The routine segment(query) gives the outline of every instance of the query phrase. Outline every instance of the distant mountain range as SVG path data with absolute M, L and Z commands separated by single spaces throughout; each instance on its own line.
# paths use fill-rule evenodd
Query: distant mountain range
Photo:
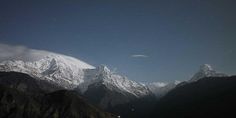
M 19 94 L 19 99 L 26 97 L 31 101 L 35 102 L 29 104 L 36 104 L 37 107 L 40 107 L 40 110 L 36 109 L 32 113 L 36 113 L 44 114 L 44 117 L 53 117 L 52 114 L 60 116 L 72 117 L 79 117 L 77 111 L 87 117 L 108 117 L 120 116 L 123 118 L 142 118 L 152 114 L 148 112 L 157 109 L 160 111 L 162 110 L 159 100 L 162 101 L 174 91 L 178 90 L 179 88 L 197 83 L 203 78 L 210 77 L 206 80 L 213 78 L 231 78 L 228 75 L 215 71 L 207 64 L 202 65 L 197 73 L 189 80 L 183 81 L 184 82 L 177 81 L 170 83 L 156 82 L 145 84 L 130 80 L 126 77 L 113 72 L 105 65 L 95 67 L 75 58 L 55 53 L 37 50 L 31 50 L 24 57 L 6 60 L 0 63 L 0 84 L 4 92 L 6 91 L 7 94 L 17 93 L 13 98 L 18 100 L 18 92 Z M 78 103 L 78 107 L 71 104 L 72 102 L 83 101 L 82 98 L 86 99 L 82 104 L 88 104 L 86 108 L 87 110 L 91 111 L 91 114 L 100 114 L 100 115 L 91 116 L 85 111 L 81 109 Z M 43 104 L 51 100 L 58 99 L 54 96 L 66 98 L 58 101 L 59 103 L 52 102 L 51 106 L 38 106 L 38 104 Z M 28 102 L 24 102 L 21 104 L 16 104 L 17 110 L 22 105 L 28 104 Z M 50 113 L 44 113 L 44 111 L 40 111 L 41 107 L 50 111 Z M 115 114 L 114 115 L 96 109 L 101 107 L 101 109 Z M 27 106 L 27 109 L 19 112 L 28 112 L 28 108 L 33 106 Z M 43 101 L 34 98 L 34 96 L 39 96 Z M 9 110 L 4 112 L 3 116 L 11 112 Z M 165 116 L 158 113 L 152 116 Z M 11 106 L 11 104 L 6 103 L 6 107 Z M 215 83 L 215 79 L 209 81 Z M 176 94 L 182 94 L 182 92 L 177 92 Z M 18 113 L 13 112 L 16 117 Z M 65 109 L 64 105 L 69 105 Z M 0 105 L 0 108 L 6 108 Z M 66 114 L 57 114 L 62 112 Z M 1 99 L 5 99 L 4 95 Z M 23 117 L 20 113 L 19 117 Z M 90 103 L 96 106 L 89 105 Z M 51 97 L 44 97 L 48 95 Z M 31 116 L 31 114 L 27 114 L 26 115 Z M 41 117 L 37 115 L 34 117 Z

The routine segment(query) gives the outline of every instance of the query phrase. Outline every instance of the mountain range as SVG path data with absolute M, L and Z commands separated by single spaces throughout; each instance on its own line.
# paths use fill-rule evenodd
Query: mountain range
M 95 88 L 97 91 L 99 86 L 101 91 L 104 87 L 108 91 L 112 91 L 112 93 L 116 93 L 115 96 L 107 95 L 109 96 L 103 95 L 99 97 L 102 97 L 98 99 L 95 103 L 102 107 L 102 108 L 106 108 L 110 105 L 115 106 L 113 105 L 122 104 L 128 102 L 137 98 L 141 98 L 147 96 L 152 95 L 154 89 L 149 89 L 149 86 L 141 83 L 130 80 L 126 77 L 118 74 L 111 71 L 107 66 L 103 65 L 96 67 L 93 66 L 75 58 L 59 54 L 48 52 L 34 50 L 28 53 L 27 58 L 7 60 L 0 63 L 0 71 L 9 72 L 11 71 L 24 73 L 28 74 L 33 77 L 40 80 L 44 80 L 50 83 L 63 88 L 71 90 L 76 90 L 80 92 L 86 96 L 91 96 L 91 98 L 95 98 L 92 96 Z M 121 99 L 112 99 L 115 97 Z M 40 56 L 36 55 L 40 53 Z
M 37 101 L 31 104 L 42 104 L 52 98 L 44 97 L 48 95 L 55 99 L 54 96 L 68 96 L 63 98 L 67 98 L 69 95 L 69 101 L 65 101 L 62 105 L 66 104 L 70 106 L 69 109 L 74 109 L 79 110 L 69 103 L 85 98 L 84 104 L 92 104 L 87 107 L 88 109 L 102 114 L 101 118 L 107 115 L 110 117 L 115 117 L 102 111 L 96 110 L 98 108 L 114 114 L 117 116 L 121 116 L 125 118 L 131 118 L 144 117 L 150 114 L 148 110 L 158 109 L 154 103 L 158 103 L 159 99 L 162 100 L 171 93 L 171 91 L 183 86 L 190 85 L 199 81 L 206 77 L 214 78 L 219 77 L 227 79 L 228 75 L 213 70 L 210 65 L 206 64 L 202 65 L 199 70 L 190 80 L 182 81 L 178 81 L 167 83 L 160 82 L 146 83 L 146 84 L 129 80 L 126 76 L 120 75 L 112 71 L 106 66 L 102 65 L 95 67 L 80 60 L 75 58 L 60 54 L 45 51 L 35 50 L 30 50 L 27 54 L 13 59 L 13 58 L 5 60 L 0 63 L 0 83 L 4 92 L 11 94 L 12 91 L 19 93 L 20 98 L 21 100 L 22 94 L 26 94 L 26 98 L 30 98 L 30 101 Z M 52 111 L 51 115 L 54 114 L 59 115 L 57 116 L 76 117 L 81 114 L 72 115 L 74 114 L 66 108 L 59 106 L 59 111 L 53 102 L 50 106 L 37 106 L 43 109 L 48 109 L 48 107 L 52 107 Z M 31 100 L 32 96 L 39 96 L 43 101 L 36 99 Z M 59 114 L 62 109 L 66 110 L 64 114 Z M 51 116 L 47 113 L 41 113 L 46 116 Z M 23 105 L 28 104 L 28 102 L 23 102 Z M 40 109 L 37 113 L 44 112 Z M 6 103 L 8 107 L 10 104 Z M 5 111 L 8 113 L 11 111 Z M 18 94 L 16 96 L 18 99 Z M 39 117 L 38 115 L 34 117 Z M 62 99 L 63 103 L 64 99 Z M 28 111 L 27 107 L 26 111 Z

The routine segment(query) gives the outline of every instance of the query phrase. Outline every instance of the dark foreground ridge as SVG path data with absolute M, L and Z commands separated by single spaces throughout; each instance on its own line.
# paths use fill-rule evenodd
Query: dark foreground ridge
M 87 101 L 80 97 L 78 93 L 74 91 L 64 90 L 56 90 L 58 91 L 48 93 L 40 88 L 36 82 L 29 76 L 25 74 L 11 72 L 11 73 L 0 73 L 0 79 L 9 79 L 17 78 L 23 80 L 12 82 L 8 81 L 8 84 L 3 82 L 7 82 L 2 80 L 2 82 L 6 85 L 0 84 L 0 118 L 115 118 L 115 116 L 111 114 L 104 112 L 97 108 L 89 104 Z M 27 80 L 31 78 L 33 80 Z
M 180 85 L 168 93 L 167 95 L 160 99 L 160 100 L 153 111 L 152 115 L 149 117 L 164 118 L 213 118 L 220 117 L 231 118 L 235 118 L 236 116 L 235 107 L 236 109 L 236 76 L 232 76 L 230 77 L 210 77 L 201 79 L 196 82 L 190 83 L 188 83 Z
M 216 117 L 235 118 L 236 116 L 235 110 L 236 106 L 236 76 L 226 77 L 214 77 L 202 78 L 195 82 L 188 82 L 182 83 L 158 100 L 153 98 L 152 96 L 132 101 L 124 104 L 114 106 L 110 106 L 105 110 L 117 115 L 114 115 L 106 112 L 90 104 L 95 100 L 88 101 L 76 91 L 64 90 L 57 86 L 44 81 L 33 78 L 25 74 L 13 72 L 0 72 L 0 118 L 117 118 L 118 114 L 122 118 L 212 118 Z M 92 93 L 99 96 L 104 94 L 108 96 L 115 94 L 110 91 L 108 92 L 98 87 Z

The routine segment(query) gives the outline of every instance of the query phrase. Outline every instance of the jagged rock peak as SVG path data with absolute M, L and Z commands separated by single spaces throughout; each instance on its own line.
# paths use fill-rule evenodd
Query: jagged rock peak
M 203 71 L 213 71 L 213 68 L 208 64 L 204 64 L 200 66 L 200 70 Z
M 99 73 L 106 73 L 107 74 L 111 72 L 111 70 L 105 65 L 101 65 L 96 68 Z

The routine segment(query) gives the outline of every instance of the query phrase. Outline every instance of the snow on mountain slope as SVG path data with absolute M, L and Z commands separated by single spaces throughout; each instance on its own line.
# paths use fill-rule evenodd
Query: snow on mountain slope
M 85 79 L 87 81 L 78 86 L 82 93 L 86 91 L 87 90 L 89 85 L 96 83 L 101 83 L 107 87 L 109 89 L 115 91 L 120 91 L 127 92 L 137 97 L 145 96 L 146 95 L 150 94 L 150 92 L 148 88 L 144 85 L 140 83 L 129 80 L 127 77 L 116 74 L 109 70 L 106 66 L 102 65 L 94 69 L 86 70 Z
M 137 97 L 141 97 L 153 93 L 158 97 L 163 95 L 176 86 L 180 82 L 164 83 L 160 83 L 156 82 L 147 84 L 144 84 L 132 81 L 128 79 L 124 76 L 119 75 L 111 71 L 105 66 L 101 66 L 95 67 L 88 64 L 78 59 L 60 54 L 50 52 L 46 51 L 38 50 L 24 48 L 19 54 L 17 51 L 17 55 L 4 56 L 4 59 L 1 56 L 0 71 L 13 71 L 25 73 L 30 75 L 36 78 L 46 80 L 53 83 L 58 85 L 67 89 L 72 89 L 77 88 L 83 93 L 87 90 L 90 85 L 95 84 L 100 84 L 105 85 L 107 89 L 131 94 Z M 193 76 L 189 82 L 193 82 L 198 80 L 204 77 L 218 77 L 227 76 L 227 75 L 214 71 L 208 64 L 204 64 L 197 73 Z
M 20 59 L 18 58 L 4 61 L 0 63 L 0 71 L 14 71 L 19 72 L 26 73 L 32 76 L 36 77 L 40 79 L 44 79 L 69 89 L 74 88 L 81 83 L 84 82 L 83 75 L 84 77 L 84 70 L 87 69 L 92 69 L 96 68 L 86 63 L 75 58 L 59 54 L 44 51 L 30 50 L 28 54 L 23 56 Z
M 203 64 L 205 65 L 201 65 L 199 70 L 189 81 L 189 82 L 193 82 L 205 77 L 226 77 L 227 75 L 223 73 L 220 73 L 216 71 L 208 64 Z
M 81 92 L 85 92 L 90 84 L 101 83 L 105 85 L 108 89 L 120 91 L 129 93 L 137 97 L 146 95 L 150 93 L 150 92 L 146 86 L 139 83 L 129 80 L 125 77 L 114 73 L 105 66 L 100 66 L 96 68 L 86 63 L 75 58 L 63 55 L 45 51 L 29 49 L 25 51 L 28 53 L 22 53 L 16 56 L 8 58 L 8 59 L 0 63 L 0 71 L 13 71 L 25 73 L 39 79 L 45 80 L 63 87 L 67 89 L 79 88 Z
M 95 69 L 87 69 L 85 72 L 84 80 L 88 80 L 83 83 L 79 85 L 77 89 L 81 91 L 85 97 L 93 103 L 99 106 L 104 109 L 111 107 L 113 107 L 120 104 L 124 104 L 138 99 L 147 97 L 151 97 L 155 98 L 150 90 L 143 84 L 129 80 L 127 77 L 119 75 L 109 70 L 106 66 L 102 65 L 100 66 L 99 66 Z
M 155 97 L 162 97 L 164 95 L 181 83 L 180 81 L 176 81 L 174 82 L 167 83 L 155 82 L 146 84 L 146 85 L 149 89 L 153 93 L 157 96 Z M 220 73 L 216 71 L 208 64 L 203 64 L 202 66 L 201 64 L 199 71 L 195 74 L 194 75 L 190 80 L 184 81 L 187 82 L 193 82 L 197 81 L 202 78 L 207 77 L 226 77 L 227 75 L 223 73 Z
M 77 88 L 83 93 L 87 90 L 89 85 L 97 83 L 98 84 L 102 83 L 104 85 L 110 90 L 119 91 L 125 92 L 133 95 L 139 97 L 147 95 L 153 93 L 158 97 L 165 95 L 169 91 L 175 87 L 179 83 L 164 83 L 156 82 L 147 84 L 143 84 L 129 80 L 127 77 L 116 74 L 109 70 L 106 66 L 102 66 L 94 67 L 82 61 L 75 58 L 63 55 L 45 51 L 29 49 L 25 51 L 28 53 L 23 53 L 16 56 L 8 59 L 0 63 L 0 71 L 13 71 L 25 73 L 37 78 L 40 79 L 46 80 L 68 89 L 72 89 Z M 205 64 L 200 67 L 199 73 L 198 71 L 188 82 L 193 82 L 198 80 L 204 77 L 217 77 L 228 76 L 217 72 L 212 69 L 210 65 Z

